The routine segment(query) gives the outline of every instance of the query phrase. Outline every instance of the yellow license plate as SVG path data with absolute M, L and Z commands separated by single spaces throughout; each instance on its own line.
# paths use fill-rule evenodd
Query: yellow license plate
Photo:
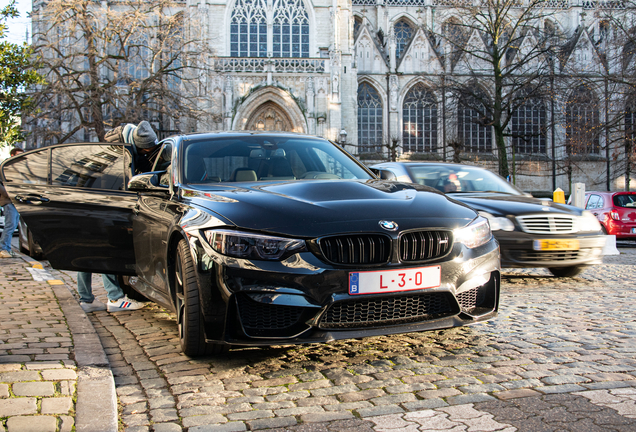
M 533 249 L 538 251 L 559 250 L 579 250 L 579 241 L 575 239 L 572 240 L 534 240 Z

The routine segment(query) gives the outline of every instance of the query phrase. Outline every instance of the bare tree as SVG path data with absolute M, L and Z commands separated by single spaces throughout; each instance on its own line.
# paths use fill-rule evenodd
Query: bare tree
M 183 5 L 169 0 L 135 0 L 119 3 L 84 0 L 53 0 L 43 3 L 33 11 L 34 30 L 33 45 L 38 61 L 38 69 L 45 78 L 46 83 L 33 89 L 32 95 L 36 109 L 29 114 L 28 125 L 34 136 L 47 143 L 57 143 L 94 138 L 103 139 L 106 129 L 122 123 L 149 120 L 160 130 L 179 128 L 182 122 L 202 120 L 209 115 L 211 104 L 205 89 L 213 53 L 203 31 L 204 27 Z
M 613 173 L 621 173 L 625 175 L 625 189 L 630 191 L 630 183 L 636 164 L 636 68 L 636 17 L 634 13 L 636 6 L 635 1 L 622 1 L 620 2 L 608 2 L 603 9 L 596 11 L 597 24 L 593 30 L 592 35 L 596 48 L 604 62 L 605 68 L 601 77 L 606 89 L 604 97 L 604 101 L 611 114 L 607 119 L 604 132 L 606 137 L 607 154 L 608 188 L 610 179 L 610 161 Z
M 549 98 L 549 85 L 550 69 L 558 36 L 552 27 L 545 25 L 544 18 L 548 15 L 543 0 L 484 0 L 476 3 L 458 1 L 455 6 L 464 20 L 453 18 L 446 21 L 439 36 L 445 43 L 443 55 L 450 74 L 446 76 L 446 88 L 457 96 L 458 104 L 458 140 L 464 144 L 463 153 L 489 151 L 489 131 L 491 127 L 498 154 L 499 174 L 505 177 L 510 174 L 507 152 L 507 137 L 518 143 L 546 133 L 544 125 L 534 130 L 530 127 L 510 128 L 512 119 L 521 110 L 528 110 L 527 105 Z M 468 133 L 480 133 L 479 145 L 474 143 Z

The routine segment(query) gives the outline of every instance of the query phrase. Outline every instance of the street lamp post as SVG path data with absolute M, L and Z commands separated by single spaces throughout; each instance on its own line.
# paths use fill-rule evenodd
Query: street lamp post
M 343 147 L 346 143 L 347 133 L 345 129 L 343 128 L 342 128 L 339 134 L 339 138 L 340 138 L 339 142 Z

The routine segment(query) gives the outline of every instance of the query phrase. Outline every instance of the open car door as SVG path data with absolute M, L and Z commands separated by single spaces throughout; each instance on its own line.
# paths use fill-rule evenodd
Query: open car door
M 132 231 L 132 211 L 138 195 L 125 189 L 132 172 L 132 156 L 128 145 L 116 143 L 83 143 L 58 145 L 30 151 L 5 161 L 0 167 L 3 183 L 11 199 L 53 268 L 91 272 L 135 275 L 135 268 Z

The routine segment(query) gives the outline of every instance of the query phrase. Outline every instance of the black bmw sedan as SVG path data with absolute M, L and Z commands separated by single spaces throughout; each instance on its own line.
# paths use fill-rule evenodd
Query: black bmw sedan
M 124 144 L 93 143 L 58 145 L 30 151 L 5 163 L 1 169 L 6 188 L 53 268 L 125 275 L 133 290 L 176 313 L 183 351 L 190 356 L 221 352 L 230 345 L 265 345 L 302 343 L 448 328 L 484 321 L 496 316 L 499 296 L 499 248 L 485 217 L 428 186 L 380 179 L 341 148 L 325 139 L 289 133 L 232 132 L 182 135 L 166 139 L 152 172 L 135 176 L 132 149 Z
M 586 266 L 602 262 L 602 251 L 605 244 L 605 237 L 594 215 L 577 207 L 555 203 L 550 200 L 534 198 L 520 190 L 500 176 L 482 168 L 461 164 L 415 162 L 411 163 L 387 162 L 370 167 L 378 176 L 433 187 L 447 194 L 455 200 L 469 205 L 489 220 L 493 234 L 500 244 L 502 267 L 546 267 L 554 276 L 569 277 L 579 274 Z

